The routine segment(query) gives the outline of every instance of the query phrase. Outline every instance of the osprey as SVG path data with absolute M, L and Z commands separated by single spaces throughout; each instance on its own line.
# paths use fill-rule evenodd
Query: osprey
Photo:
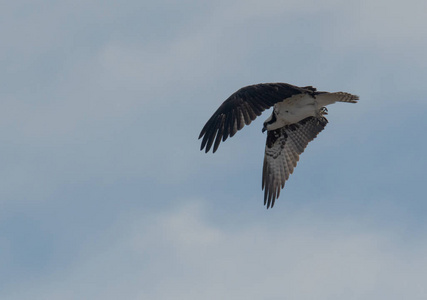
M 225 141 L 229 136 L 231 137 L 246 124 L 248 125 L 265 110 L 273 106 L 273 111 L 271 115 L 264 123 L 262 132 L 267 131 L 267 136 L 263 166 L 262 185 L 264 192 L 264 205 L 267 205 L 267 209 L 274 206 L 275 200 L 280 196 L 280 191 L 284 186 L 286 181 L 293 172 L 299 159 L 299 155 L 303 152 L 309 142 L 313 140 L 325 127 L 328 121 L 324 116 L 328 114 L 325 106 L 337 102 L 356 103 L 359 97 L 345 92 L 335 92 L 331 93 L 318 91 L 313 86 L 299 87 L 284 83 L 266 83 L 247 86 L 240 89 L 225 100 L 203 127 L 198 139 L 202 138 L 201 150 L 205 149 L 206 154 L 213 147 L 213 152 L 216 151 L 221 141 Z

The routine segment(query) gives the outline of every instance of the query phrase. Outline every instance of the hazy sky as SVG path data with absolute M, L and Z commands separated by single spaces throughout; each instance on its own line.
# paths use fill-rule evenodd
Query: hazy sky
M 427 299 L 427 206 L 426 193 L 427 31 L 426 0 L 391 1 L 379 0 L 353 1 L 272 1 L 233 0 L 221 1 L 50 1 L 25 0 L 2 2 L 0 13 L 0 167 L 0 299 L 303 299 L 388 299 Z M 349 92 L 361 96 L 357 105 L 339 103 L 329 107 L 329 125 L 308 147 L 272 210 L 265 210 L 261 182 L 265 137 L 260 131 L 269 111 L 220 146 L 215 154 L 200 152 L 199 132 L 210 116 L 227 97 L 242 86 L 264 82 L 285 82 L 297 85 L 313 85 L 320 90 Z

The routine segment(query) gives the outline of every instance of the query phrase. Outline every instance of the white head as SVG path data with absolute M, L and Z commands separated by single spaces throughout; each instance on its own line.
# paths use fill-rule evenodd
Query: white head
M 274 110 L 270 117 L 266 119 L 263 125 L 263 127 L 262 132 L 274 130 L 282 127 L 286 125 L 283 119 L 278 119 L 276 116 L 276 112 L 275 114 Z

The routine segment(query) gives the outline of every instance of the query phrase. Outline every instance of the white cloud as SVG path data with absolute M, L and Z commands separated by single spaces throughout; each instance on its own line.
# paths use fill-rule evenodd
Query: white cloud
M 402 240 L 393 229 L 358 228 L 360 214 L 347 221 L 311 213 L 277 218 L 276 212 L 261 214 L 236 226 L 223 225 L 230 217 L 216 215 L 198 202 L 180 207 L 180 197 L 198 192 L 190 189 L 204 184 L 215 176 L 241 184 L 247 184 L 249 176 L 258 178 L 261 168 L 248 175 L 240 170 L 262 166 L 263 139 L 258 122 L 221 146 L 223 150 L 208 157 L 198 151 L 197 135 L 203 123 L 226 97 L 244 84 L 275 80 L 299 84 L 312 84 L 323 90 L 341 89 L 360 94 L 362 100 L 356 106 L 338 105 L 330 109 L 330 119 L 339 119 L 327 132 L 342 125 L 333 137 L 325 132 L 311 147 L 326 145 L 331 156 L 324 165 L 331 182 L 338 176 L 335 155 L 347 155 L 343 149 L 355 137 L 343 123 L 357 121 L 360 135 L 357 152 L 370 154 L 351 161 L 348 168 L 370 186 L 390 187 L 389 177 L 409 174 L 405 180 L 415 182 L 415 174 L 422 174 L 420 163 L 404 167 L 393 162 L 410 142 L 408 131 L 416 138 L 419 134 L 395 123 L 401 112 L 388 104 L 422 89 L 426 40 L 423 36 L 425 4 L 413 0 L 404 3 L 321 1 L 226 1 L 199 16 L 198 10 L 183 9 L 177 19 L 173 8 L 148 20 L 144 1 L 128 6 L 104 2 L 101 11 L 96 0 L 90 5 L 83 1 L 70 12 L 68 5 L 53 6 L 49 11 L 32 10 L 21 18 L 8 17 L 6 23 L 17 26 L 4 26 L 7 70 L 19 70 L 7 78 L 8 93 L 3 97 L 0 113 L 0 130 L 3 146 L 0 194 L 16 214 L 31 215 L 31 208 L 15 200 L 44 199 L 53 193 L 59 197 L 83 181 L 90 190 L 93 177 L 105 185 L 95 186 L 92 193 L 77 189 L 80 203 L 102 208 L 99 215 L 117 217 L 118 212 L 104 204 L 104 194 L 95 192 L 109 183 L 124 197 L 129 197 L 127 186 L 119 184 L 131 177 L 141 184 L 142 203 L 154 194 L 162 196 L 150 200 L 168 203 L 174 198 L 178 206 L 166 212 L 140 211 L 141 206 L 130 207 L 134 214 L 122 216 L 114 228 L 107 228 L 103 236 L 93 233 L 84 244 L 75 246 L 81 252 L 73 263 L 46 254 L 47 259 L 30 253 L 27 259 L 57 261 L 56 269 L 41 270 L 34 282 L 19 281 L 16 289 L 3 299 L 118 299 L 284 299 L 424 299 L 427 241 Z M 16 249 L 29 244 L 0 239 L 0 244 L 8 249 Z M 403 129 L 386 140 L 377 137 L 388 136 L 389 122 Z M 302 160 L 323 158 L 322 152 L 310 150 Z M 209 191 L 210 197 L 239 191 L 219 187 L 220 191 Z M 414 108 L 408 104 L 402 112 L 409 120 Z M 5 263 L 15 258 L 10 250 L 0 260 Z M 404 201 L 404 209 L 415 210 L 417 203 Z M 365 189 L 352 194 L 353 198 L 369 194 Z M 56 227 L 55 220 L 46 215 L 45 223 Z M 420 196 L 422 191 L 414 185 L 410 193 Z M 101 226 L 93 220 L 79 226 Z M 394 189 L 387 188 L 383 193 L 385 200 Z M 74 231 L 74 224 L 67 224 L 65 232 Z M 7 28 L 15 28 L 19 34 L 12 36 Z M 53 237 L 53 253 L 60 239 Z M 83 205 L 72 212 L 77 214 L 87 208 Z M 330 151 L 335 144 L 340 146 L 339 152 Z M 381 160 L 385 148 L 390 158 Z M 156 182 L 153 188 L 146 187 L 151 179 Z M 164 7 L 158 6 L 153 12 L 163 12 Z M 257 153 L 259 161 L 252 160 L 252 153 Z M 343 187 L 336 186 L 338 193 L 344 194 Z M 254 144 L 255 133 L 262 142 Z M 246 200 L 240 198 L 232 207 Z M 164 26 L 160 32 L 154 24 Z M 390 147 L 395 140 L 401 145 Z M 59 201 L 53 207 L 65 204 Z
M 116 299 L 120 296 L 129 299 L 264 299 L 400 299 L 404 298 L 423 299 L 427 296 L 427 291 L 423 289 L 427 266 L 427 261 L 424 254 L 427 249 L 427 241 L 402 241 L 392 232 L 371 228 L 357 227 L 358 220 L 331 219 L 321 215 L 300 213 L 271 227 L 273 215 L 267 216 L 265 222 L 257 221 L 234 228 L 224 228 L 217 221 L 207 218 L 207 208 L 199 202 L 178 206 L 169 211 L 152 215 L 127 215 L 100 240 L 92 241 L 75 265 L 44 278 L 5 299 L 21 299 L 29 296 L 33 299 L 56 299 L 60 295 L 62 299 L 90 298 L 95 299 Z

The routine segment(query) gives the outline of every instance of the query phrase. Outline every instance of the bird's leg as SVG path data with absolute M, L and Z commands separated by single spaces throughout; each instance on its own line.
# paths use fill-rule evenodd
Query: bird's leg
M 322 107 L 319 111 L 319 115 L 321 116 L 326 115 L 328 115 L 328 109 L 326 107 Z

